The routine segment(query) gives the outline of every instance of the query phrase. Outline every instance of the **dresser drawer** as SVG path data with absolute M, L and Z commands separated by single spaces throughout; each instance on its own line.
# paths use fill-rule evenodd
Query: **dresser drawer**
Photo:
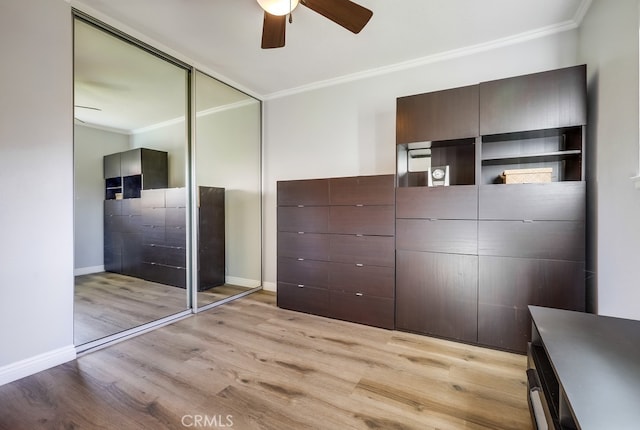
M 166 222 L 166 208 L 147 208 L 143 207 L 141 213 L 142 211 L 142 225 L 149 225 L 164 226 Z
M 515 221 L 479 221 L 478 254 L 483 255 L 579 261 L 585 261 L 585 227 L 583 222 L 571 221 L 535 221 L 531 222 Z
M 142 252 L 142 259 L 144 262 L 161 264 L 176 267 L 186 268 L 186 248 L 171 247 L 154 245 L 143 245 Z
M 300 287 L 296 285 L 282 282 L 278 282 L 277 287 L 277 305 L 281 308 L 314 314 L 324 316 L 328 316 L 329 312 L 329 292 L 325 289 L 309 287 Z
M 278 206 L 289 206 L 306 205 L 313 206 L 318 205 L 320 206 L 329 204 L 329 181 L 326 179 L 317 179 L 313 180 L 304 180 L 282 181 L 277 181 L 277 202 Z
M 164 245 L 175 247 L 181 247 L 186 248 L 187 239 L 186 234 L 186 229 L 182 226 L 165 226 L 165 240 Z
M 387 236 L 367 236 L 343 235 L 331 234 L 333 235 L 326 235 L 330 237 L 329 260 L 335 262 L 349 263 L 390 267 L 394 267 L 395 261 L 395 253 L 394 238 Z
M 122 215 L 141 215 L 141 198 L 130 198 L 128 199 L 121 200 L 122 204 Z
M 331 316 L 335 318 L 358 323 L 389 329 L 394 329 L 394 300 L 391 298 L 382 298 L 359 293 L 353 293 L 334 291 L 330 291 L 330 304 Z
M 166 241 L 165 229 L 164 226 L 146 225 L 143 224 L 141 227 L 142 235 L 142 244 L 164 244 Z
M 332 290 L 353 293 L 363 293 L 367 295 L 390 298 L 394 298 L 395 282 L 395 271 L 393 267 L 370 266 L 359 264 L 335 263 L 331 261 L 329 268 L 329 289 Z
M 477 220 L 478 206 L 478 188 L 474 186 L 456 186 L 454 187 L 401 187 L 396 190 L 396 218 L 422 218 Z
M 186 208 L 182 207 L 169 207 L 165 209 L 165 226 L 185 227 L 186 223 Z
M 330 197 L 330 205 L 393 205 L 395 198 L 395 175 L 376 175 L 374 176 L 367 176 L 336 178 L 329 179 Z
M 142 278 L 150 281 L 182 288 L 186 288 L 186 269 L 158 264 L 156 263 L 143 262 L 141 268 L 141 276 Z
M 278 232 L 277 252 L 278 256 L 292 258 L 296 259 L 301 258 L 313 260 L 327 261 L 329 258 L 329 235 L 324 234 L 306 233 L 302 234 L 289 232 Z
M 567 181 L 554 183 L 530 184 L 490 185 L 480 187 L 479 204 L 479 218 L 485 220 L 561 220 L 584 221 L 585 217 L 585 201 L 586 191 L 584 182 Z
M 308 206 L 304 207 L 292 206 L 282 206 L 277 208 L 277 217 L 278 231 L 293 232 L 328 233 L 329 208 L 326 206 Z
M 278 266 L 277 277 L 278 281 L 291 284 L 317 287 L 322 288 L 327 288 L 329 277 L 329 263 L 325 261 L 321 261 L 300 259 L 278 257 Z
M 473 255 L 477 254 L 477 242 L 478 238 L 477 221 L 465 220 L 434 220 L 412 219 L 397 219 L 396 226 L 397 249 L 417 251 L 423 251 L 462 254 Z
M 393 236 L 395 228 L 395 212 L 393 204 L 384 206 L 331 206 L 329 213 L 329 232 L 333 233 L 342 234 L 384 235 Z
M 122 204 L 123 200 L 117 200 L 112 199 L 108 200 L 104 200 L 104 212 L 105 216 L 116 215 L 121 215 L 122 213 Z

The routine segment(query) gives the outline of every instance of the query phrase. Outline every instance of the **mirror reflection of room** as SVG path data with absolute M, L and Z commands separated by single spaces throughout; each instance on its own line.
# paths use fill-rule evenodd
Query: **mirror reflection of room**
M 198 193 L 198 208 L 197 239 L 199 252 L 198 267 L 198 306 L 202 307 L 236 295 L 245 293 L 261 285 L 261 155 L 260 146 L 261 114 L 259 101 L 201 72 L 195 72 L 195 102 L 196 108 L 194 153 L 195 157 L 195 174 Z
M 186 116 L 188 71 L 80 19 L 76 19 L 74 31 L 74 127 L 75 269 L 74 344 L 81 345 L 188 309 L 187 280 L 187 137 Z

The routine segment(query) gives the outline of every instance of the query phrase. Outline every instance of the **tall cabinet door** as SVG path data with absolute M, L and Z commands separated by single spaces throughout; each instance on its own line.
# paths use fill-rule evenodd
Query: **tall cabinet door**
M 397 254 L 396 277 L 396 325 L 398 329 L 433 335 L 470 342 L 477 342 L 477 256 L 398 250 Z
M 396 127 L 396 144 L 417 142 L 460 139 L 478 136 L 479 124 L 478 110 L 479 92 L 477 84 L 470 86 L 403 97 L 397 99 Z

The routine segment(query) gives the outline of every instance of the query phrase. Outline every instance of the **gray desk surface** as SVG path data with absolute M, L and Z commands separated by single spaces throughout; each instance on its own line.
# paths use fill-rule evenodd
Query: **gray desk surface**
M 640 321 L 629 320 L 554 309 L 530 306 L 530 311 L 534 322 L 561 386 L 563 387 L 580 430 L 640 429 Z

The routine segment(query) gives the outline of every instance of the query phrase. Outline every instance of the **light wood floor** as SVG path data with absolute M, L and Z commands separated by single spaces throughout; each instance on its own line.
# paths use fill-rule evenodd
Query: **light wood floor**
M 141 279 L 108 272 L 77 276 L 75 280 L 74 311 L 74 344 L 79 345 L 174 314 L 187 309 L 187 301 L 186 290 Z M 231 285 L 222 285 L 198 293 L 198 306 L 203 306 L 246 291 L 248 288 Z
M 525 357 L 411 334 L 374 328 L 278 309 L 273 294 L 260 292 L 82 357 L 77 360 L 0 387 L 0 429 L 183 429 L 193 425 L 198 416 L 208 419 L 208 428 L 215 428 L 212 420 L 231 418 L 233 429 L 338 429 L 531 429 L 526 400 Z

